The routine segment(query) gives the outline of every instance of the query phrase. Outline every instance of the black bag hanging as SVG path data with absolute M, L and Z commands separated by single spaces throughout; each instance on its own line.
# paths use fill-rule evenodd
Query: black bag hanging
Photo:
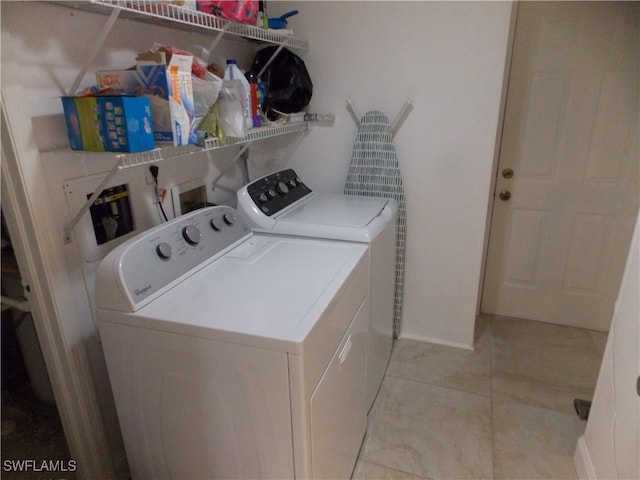
M 313 85 L 303 60 L 299 56 L 284 47 L 262 74 L 260 80 L 266 84 L 266 93 L 262 108 L 263 112 L 270 119 L 274 119 L 278 115 L 273 115 L 268 111 L 275 110 L 284 113 L 294 113 L 302 111 L 309 103 L 312 96 Z M 258 51 L 253 61 L 251 71 L 258 74 L 273 55 L 278 47 L 272 46 Z

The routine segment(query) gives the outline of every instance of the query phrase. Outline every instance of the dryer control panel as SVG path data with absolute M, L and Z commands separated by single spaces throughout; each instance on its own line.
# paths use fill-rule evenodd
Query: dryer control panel
M 271 216 L 293 204 L 299 200 L 312 192 L 302 181 L 293 169 L 287 169 L 268 175 L 257 180 L 246 186 L 246 191 L 253 202 L 262 213 L 267 216 Z
M 129 240 L 112 251 L 100 264 L 96 279 L 96 299 L 98 307 L 113 310 L 133 312 L 152 300 L 159 294 L 194 273 L 251 236 L 252 232 L 244 220 L 234 209 L 224 206 L 217 206 L 198 210 L 176 218 L 147 231 Z

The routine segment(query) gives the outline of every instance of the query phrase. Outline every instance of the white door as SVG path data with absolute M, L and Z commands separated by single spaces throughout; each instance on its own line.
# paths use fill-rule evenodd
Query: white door
M 507 97 L 482 304 L 483 312 L 603 330 L 608 329 L 630 242 L 639 202 L 638 117 L 640 4 L 636 2 L 521 2 L 518 10 L 513 57 Z

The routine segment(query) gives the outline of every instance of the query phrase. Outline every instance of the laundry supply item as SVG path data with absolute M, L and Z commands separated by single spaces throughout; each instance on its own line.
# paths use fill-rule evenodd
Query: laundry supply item
M 138 55 L 136 59 L 136 68 L 132 70 L 97 71 L 96 76 L 99 86 L 111 89 L 111 91 L 140 96 L 146 95 L 149 99 L 153 116 L 154 136 L 156 142 L 171 142 L 175 147 L 196 142 L 195 134 L 191 135 L 191 125 L 194 115 L 193 87 L 191 74 L 193 57 L 189 55 L 185 55 L 158 50 L 145 52 Z
M 223 137 L 229 137 L 242 138 L 246 136 L 247 131 L 245 118 L 244 114 L 243 95 L 242 87 L 239 80 L 224 80 L 218 101 L 214 107 L 218 109 L 218 118 L 217 122 L 223 133 Z
M 258 83 L 257 76 L 252 72 L 248 72 L 244 75 L 249 83 L 250 89 L 251 111 L 253 127 L 256 128 L 261 126 L 261 122 L 259 106 L 258 99 Z
M 247 130 L 253 128 L 253 118 L 251 112 L 251 88 L 248 81 L 245 76 L 238 67 L 235 59 L 228 59 L 224 77 L 225 81 L 235 80 L 239 81 L 240 92 L 243 105 L 243 115 Z
M 90 96 L 62 97 L 65 118 L 70 146 L 74 150 L 125 152 L 138 152 L 151 150 L 155 147 L 151 109 L 147 97 L 88 95 Z
M 299 13 L 298 10 L 293 10 L 284 14 L 279 17 L 273 18 L 268 18 L 268 27 L 271 29 L 285 29 L 288 23 L 286 19 Z
M 258 0 L 196 0 L 196 6 L 198 10 L 207 13 L 235 22 L 243 23 L 252 25 L 256 25 L 258 14 Z

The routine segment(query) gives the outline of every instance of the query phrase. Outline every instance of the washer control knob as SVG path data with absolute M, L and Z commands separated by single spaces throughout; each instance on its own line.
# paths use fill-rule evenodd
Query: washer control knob
M 195 225 L 190 225 L 183 228 L 182 233 L 183 238 L 185 239 L 188 244 L 192 245 L 196 245 L 200 242 L 201 238 L 201 232 Z
M 268 199 L 267 195 L 265 193 L 261 193 L 257 198 L 260 203 L 265 203 Z
M 289 191 L 289 189 L 287 185 L 283 182 L 279 182 L 277 185 L 277 190 L 283 195 L 288 193 Z
M 287 183 L 290 188 L 294 188 L 298 185 L 297 184 L 295 180 L 296 179 L 290 179 Z
M 211 220 L 210 223 L 211 226 L 214 231 L 219 231 L 222 229 L 222 225 L 219 218 L 215 218 Z
M 234 224 L 235 222 L 235 216 L 231 213 L 226 213 L 223 215 L 223 219 L 226 224 L 230 226 Z
M 158 256 L 159 257 L 164 260 L 168 260 L 171 257 L 172 253 L 171 245 L 170 244 L 166 242 L 161 242 L 163 243 L 158 244 L 156 248 L 156 252 Z
M 273 198 L 275 198 L 277 195 L 276 189 L 270 188 L 267 193 L 268 197 Z

